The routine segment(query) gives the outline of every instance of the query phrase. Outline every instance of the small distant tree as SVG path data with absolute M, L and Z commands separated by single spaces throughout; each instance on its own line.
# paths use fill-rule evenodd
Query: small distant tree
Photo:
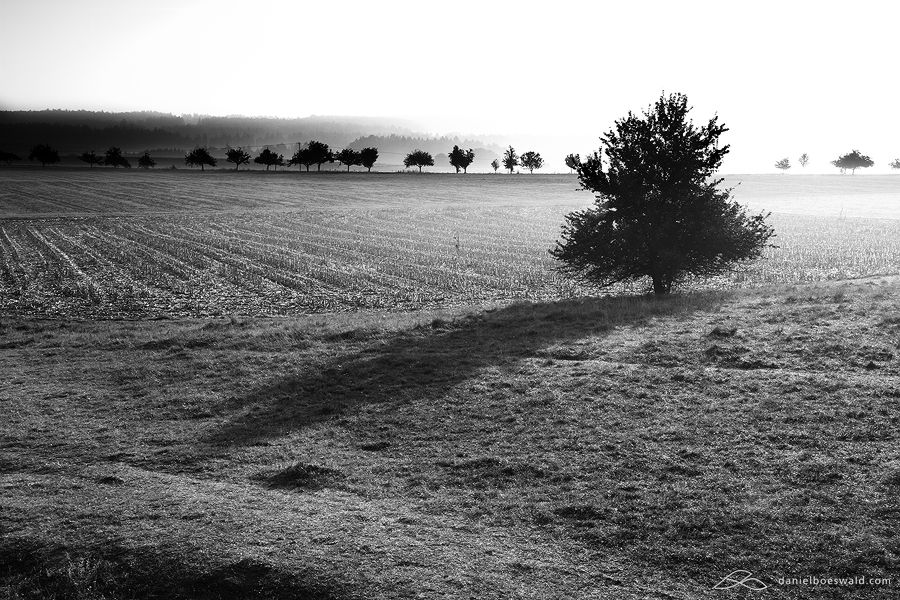
M 252 158 L 250 154 L 242 149 L 242 146 L 237 148 L 230 148 L 226 150 L 226 161 L 235 164 L 235 170 L 238 170 L 241 165 L 248 164 Z
M 809 161 L 809 157 L 807 153 L 803 153 L 799 158 L 798 161 L 801 166 L 801 167 L 805 168 L 807 165 Z
M 867 156 L 863 155 L 857 150 L 853 150 L 852 152 L 844 155 L 833 161 L 832 164 L 837 167 L 843 172 L 848 169 L 850 169 L 852 174 L 855 174 L 855 168 L 867 168 L 873 166 L 874 162 Z
M 453 149 L 449 154 L 449 162 L 455 168 L 457 173 L 463 168 L 464 173 L 467 172 L 467 168 L 474 160 L 475 155 L 472 149 L 465 150 L 461 149 L 458 145 L 454 145 Z
M 28 157 L 30 161 L 38 160 L 43 167 L 49 164 L 56 164 L 60 162 L 59 152 L 48 144 L 38 144 L 32 148 Z
M 405 157 L 404 162 L 404 166 L 408 168 L 412 166 L 418 167 L 420 172 L 424 166 L 434 166 L 434 161 L 432 156 L 429 152 L 416 149 Z
M 894 162 L 889 163 L 889 166 L 893 169 L 900 169 L 900 158 L 899 158 L 892 161 Z
M 378 149 L 373 147 L 367 147 L 360 151 L 360 164 L 370 172 L 379 156 Z
M 277 166 L 284 166 L 285 164 L 283 155 L 278 154 L 272 151 L 268 148 L 264 148 L 258 156 L 253 159 L 255 163 L 265 165 L 267 172 L 271 166 L 275 166 L 275 170 L 277 173 Z
M 306 167 L 306 171 L 308 172 L 310 166 L 315 163 L 308 148 L 301 148 L 296 152 L 288 162 L 288 166 L 297 165 L 302 165 Z
M 338 153 L 335 158 L 343 165 L 347 166 L 347 171 L 349 172 L 351 166 L 360 165 L 362 162 L 361 153 L 351 148 L 345 148 Z
M 201 171 L 204 170 L 205 165 L 216 166 L 217 160 L 216 158 L 212 157 L 207 148 L 203 147 L 197 147 L 185 155 L 185 164 L 192 167 L 197 166 L 201 166 Z
M 130 162 L 123 156 L 120 148 L 112 146 L 105 151 L 105 156 L 103 160 L 103 164 L 117 168 L 121 166 L 125 168 L 131 168 Z
M 0 161 L 10 166 L 13 161 L 21 161 L 21 157 L 11 152 L 4 151 L 0 151 Z
M 580 163 L 580 154 L 570 154 L 565 157 L 565 163 L 567 167 L 569 167 L 572 172 L 577 168 Z
M 785 171 L 791 168 L 791 164 L 790 163 L 789 158 L 786 157 L 776 162 L 774 166 L 780 170 Z
M 317 164 L 317 171 L 321 171 L 321 165 L 326 162 L 334 162 L 334 155 L 327 144 L 316 141 L 310 141 L 308 145 L 309 159 L 311 160 L 311 164 Z
M 78 158 L 81 160 L 89 164 L 91 169 L 96 164 L 103 164 L 103 158 L 95 154 L 94 151 L 89 152 L 91 153 L 85 152 Z
M 518 156 L 512 146 L 509 146 L 505 152 L 503 158 L 502 163 L 505 169 L 509 170 L 511 174 L 515 167 L 519 165 Z
M 152 168 L 156 166 L 156 162 L 149 156 L 149 151 L 145 151 L 143 155 L 139 157 L 138 162 L 139 168 L 146 169 Z
M 500 162 L 496 159 L 494 159 L 489 165 L 493 168 L 495 175 L 498 170 L 500 166 Z
M 766 215 L 749 216 L 741 206 L 730 199 L 730 190 L 716 189 L 723 180 L 713 178 L 730 146 L 719 143 L 719 138 L 727 129 L 714 118 L 698 129 L 688 117 L 687 96 L 676 94 L 661 98 L 641 116 L 630 113 L 602 137 L 604 161 L 597 152 L 587 158 L 576 168 L 583 189 L 595 192 L 595 207 L 568 214 L 561 238 L 550 254 L 563 263 L 558 270 L 603 288 L 622 282 L 648 279 L 655 294 L 668 294 L 676 284 L 690 277 L 710 277 L 729 271 L 737 263 L 758 258 L 775 232 L 765 222 Z
M 542 168 L 544 161 L 540 154 L 532 151 L 529 151 L 522 154 L 519 160 L 522 167 L 528 169 L 533 175 L 533 170 Z

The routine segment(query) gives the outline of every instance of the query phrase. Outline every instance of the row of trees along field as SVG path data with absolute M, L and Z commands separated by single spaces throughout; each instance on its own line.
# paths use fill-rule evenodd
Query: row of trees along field
M 845 173 L 849 169 L 854 175 L 857 168 L 868 168 L 875 164 L 871 158 L 854 149 L 849 153 L 845 154 L 829 163 L 840 169 L 840 173 Z M 789 170 L 792 166 L 788 156 L 777 161 L 774 166 L 783 172 Z M 805 168 L 809 162 L 809 157 L 807 153 L 803 153 L 798 159 L 798 163 Z M 889 164 L 892 169 L 900 169 L 900 157 Z
M 358 150 L 348 148 L 335 152 L 327 144 L 311 140 L 305 148 L 301 148 L 286 162 L 284 156 L 264 147 L 255 158 L 241 147 L 226 149 L 226 162 L 233 163 L 236 170 L 242 165 L 252 162 L 265 166 L 267 171 L 272 167 L 302 165 L 309 171 L 312 165 L 316 165 L 319 172 L 322 164 L 338 162 L 347 167 L 348 173 L 352 166 L 361 166 L 370 171 L 379 157 L 378 148 L 368 147 Z M 502 165 L 512 173 L 518 165 L 532 172 L 543 167 L 544 161 L 539 152 L 529 151 L 519 155 L 510 145 L 503 155 Z M 102 155 L 85 152 L 78 158 L 92 167 L 96 165 L 131 168 L 131 164 L 119 147 L 112 146 Z M 212 156 L 207 147 L 197 147 L 186 154 L 184 160 L 186 165 L 193 167 L 199 166 L 203 171 L 206 166 L 216 167 L 218 159 Z M 30 161 L 38 161 L 43 166 L 56 164 L 61 161 L 59 152 L 48 144 L 39 144 L 33 147 L 28 157 Z M 458 174 L 461 170 L 465 173 L 476 157 L 472 148 L 465 150 L 455 144 L 447 157 Z M 433 156 L 429 152 L 417 149 L 405 155 L 403 163 L 406 168 L 417 167 L 421 173 L 423 167 L 435 165 Z M 146 150 L 137 160 L 138 167 L 146 169 L 156 167 L 156 162 Z M 9 164 L 22 158 L 11 152 L 0 151 L 0 161 Z M 502 163 L 496 159 L 490 164 L 496 174 Z

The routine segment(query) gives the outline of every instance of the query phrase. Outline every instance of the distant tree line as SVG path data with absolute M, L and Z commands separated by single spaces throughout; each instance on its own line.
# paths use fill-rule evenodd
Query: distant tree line
M 854 174 L 857 168 L 869 168 L 875 164 L 871 158 L 854 149 L 850 152 L 840 156 L 829 163 L 838 168 L 842 174 L 849 170 Z M 774 166 L 778 169 L 784 172 L 790 169 L 792 165 L 789 158 L 785 157 L 777 161 Z M 808 153 L 804 153 L 798 158 L 798 162 L 804 169 L 810 161 Z M 888 164 L 893 169 L 900 169 L 900 159 L 896 159 Z

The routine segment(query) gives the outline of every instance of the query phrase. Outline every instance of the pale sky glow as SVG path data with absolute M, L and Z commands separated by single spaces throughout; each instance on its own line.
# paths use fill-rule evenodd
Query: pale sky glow
M 775 160 L 788 156 L 798 173 L 797 158 L 806 151 L 812 159 L 806 172 L 837 172 L 828 162 L 856 148 L 877 162 L 870 172 L 890 172 L 887 163 L 900 156 L 900 125 L 896 116 L 895 17 L 889 3 L 883 2 L 626 2 L 339 2 L 253 4 L 245 1 L 77 2 L 54 0 L 37 3 L 3 0 L 0 27 L 0 109 L 156 110 L 175 113 L 236 114 L 293 117 L 320 115 L 392 116 L 416 120 L 425 132 L 493 133 L 547 145 L 533 148 L 554 159 L 559 152 L 587 152 L 597 148 L 596 138 L 630 110 L 638 112 L 656 100 L 662 91 L 687 93 L 698 124 L 716 113 L 730 129 L 723 139 L 733 147 L 723 172 L 773 172 Z

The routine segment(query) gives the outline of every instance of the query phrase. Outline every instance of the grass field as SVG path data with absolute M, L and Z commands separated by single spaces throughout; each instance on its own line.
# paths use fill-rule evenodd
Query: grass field
M 89 318 L 214 316 L 232 314 L 257 316 L 373 309 L 410 309 L 518 299 L 547 300 L 579 297 L 595 291 L 558 275 L 550 254 L 566 212 L 589 205 L 593 196 L 577 190 L 576 179 L 567 176 L 302 174 L 149 172 L 141 173 L 77 170 L 47 172 L 32 169 L 1 172 L 0 223 L 0 309 L 20 314 Z M 834 212 L 833 198 L 852 176 L 809 178 L 805 193 L 799 186 L 767 203 L 757 190 L 769 191 L 769 180 L 751 180 L 738 186 L 735 194 L 755 210 L 771 210 L 778 238 L 763 260 L 745 270 L 702 285 L 719 289 L 760 284 L 831 280 L 900 272 L 900 219 L 866 219 Z M 857 178 L 873 213 L 890 214 L 889 190 L 900 178 Z M 622 287 L 616 293 L 640 291 L 640 287 Z
M 565 212 L 590 203 L 571 178 L 378 175 L 371 186 L 358 176 L 327 175 L 301 184 L 298 174 L 130 173 L 0 169 L 0 274 L 0 594 L 10 598 L 235 598 L 382 599 L 895 598 L 900 580 L 900 392 L 900 289 L 898 273 L 897 221 L 810 210 L 792 194 L 746 200 L 755 210 L 772 209 L 780 247 L 761 265 L 700 291 L 659 299 L 640 296 L 594 297 L 552 273 L 547 252 Z M 768 589 L 711 589 L 735 570 L 747 570 Z M 873 181 L 860 194 L 888 213 L 891 179 Z M 862 584 L 789 584 L 779 579 L 864 577 Z M 740 194 L 769 185 L 747 180 Z

